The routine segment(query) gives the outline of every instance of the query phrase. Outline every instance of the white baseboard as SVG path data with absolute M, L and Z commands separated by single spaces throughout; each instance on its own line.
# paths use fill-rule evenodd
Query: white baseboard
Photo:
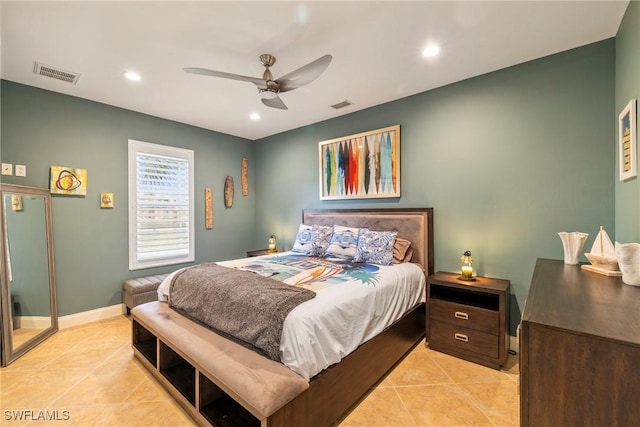
M 118 316 L 123 314 L 125 309 L 123 303 L 96 309 L 59 317 L 58 321 L 59 329 L 63 329 L 84 324 L 90 322 L 102 320 Z
M 35 316 L 16 316 L 16 323 L 20 328 L 39 329 L 45 329 L 51 326 L 51 317 Z
M 509 341 L 509 349 L 517 353 L 519 352 L 519 348 L 518 337 L 514 336 L 509 336 L 510 340 Z

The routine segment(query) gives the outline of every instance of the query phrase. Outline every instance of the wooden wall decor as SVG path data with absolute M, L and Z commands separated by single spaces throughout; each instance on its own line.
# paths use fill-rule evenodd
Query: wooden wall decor
M 231 208 L 233 204 L 234 190 L 234 185 L 232 176 L 227 176 L 225 180 L 224 191 L 224 199 L 225 207 L 227 208 Z
M 212 193 L 211 189 L 207 187 L 205 190 L 205 229 L 212 229 L 213 225 L 213 212 Z
M 249 193 L 248 184 L 248 159 L 245 157 L 242 158 L 241 167 L 241 179 L 242 195 L 246 197 Z

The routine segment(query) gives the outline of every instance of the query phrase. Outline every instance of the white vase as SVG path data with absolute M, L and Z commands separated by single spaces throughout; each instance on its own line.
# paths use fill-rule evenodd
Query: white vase
M 622 276 L 622 280 L 626 285 L 640 286 L 640 243 L 630 243 L 622 244 L 615 241 L 615 253 Z
M 588 233 L 576 232 L 559 232 L 558 234 L 563 244 L 564 254 L 564 263 L 574 265 L 578 264 L 579 256 L 588 237 Z

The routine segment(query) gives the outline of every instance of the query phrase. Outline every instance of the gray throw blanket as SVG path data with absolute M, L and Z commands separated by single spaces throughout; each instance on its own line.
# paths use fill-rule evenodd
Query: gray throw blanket
M 284 320 L 288 313 L 298 305 L 315 297 L 315 293 L 309 290 L 288 285 L 276 280 L 253 273 L 220 266 L 213 263 L 205 263 L 185 269 L 175 275 L 170 286 L 169 305 L 183 314 L 242 344 L 261 352 L 271 359 L 280 362 L 280 354 L 279 350 Z

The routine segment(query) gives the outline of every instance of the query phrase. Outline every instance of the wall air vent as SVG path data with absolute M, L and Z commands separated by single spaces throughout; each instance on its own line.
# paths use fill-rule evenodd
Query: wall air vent
M 34 68 L 34 74 L 48 77 L 70 83 L 76 84 L 81 74 L 63 70 L 58 68 L 36 62 L 35 61 Z
M 331 107 L 337 110 L 354 104 L 352 102 L 348 100 L 345 100 L 341 102 L 333 105 L 331 105 Z

